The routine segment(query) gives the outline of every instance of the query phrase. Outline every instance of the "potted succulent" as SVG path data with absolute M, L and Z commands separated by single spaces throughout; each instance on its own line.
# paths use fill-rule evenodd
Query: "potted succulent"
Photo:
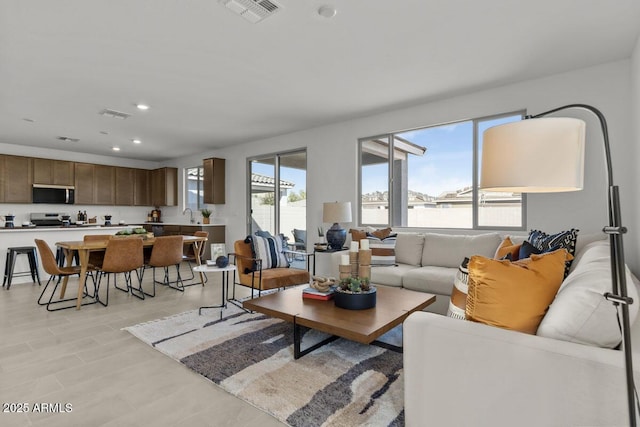
M 376 304 L 376 288 L 370 284 L 369 278 L 361 278 L 349 277 L 341 280 L 334 295 L 335 304 L 337 307 L 354 310 L 359 310 L 373 308 Z
M 209 224 L 210 222 L 210 217 L 212 213 L 212 212 L 210 209 L 204 208 L 200 210 L 203 217 L 203 223 L 205 224 Z

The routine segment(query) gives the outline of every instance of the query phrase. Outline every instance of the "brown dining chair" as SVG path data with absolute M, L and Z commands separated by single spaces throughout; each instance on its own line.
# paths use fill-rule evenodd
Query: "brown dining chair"
M 147 267 L 153 267 L 153 294 L 144 293 L 149 296 L 155 296 L 155 285 L 156 283 L 165 285 L 182 292 L 184 291 L 184 285 L 180 273 L 180 263 L 182 262 L 183 250 L 183 235 L 175 235 L 173 236 L 164 236 L 156 237 L 154 243 L 149 261 L 148 260 Z M 157 281 L 155 277 L 155 269 L 163 267 L 164 275 L 162 281 Z M 170 280 L 169 269 L 172 265 L 176 267 L 177 278 L 174 282 Z
M 195 280 L 195 275 L 193 269 L 192 262 L 197 263 L 197 261 L 194 250 L 194 244 L 190 244 L 185 246 L 182 260 L 187 262 L 189 270 L 191 273 L 191 277 L 187 278 L 183 278 L 183 280 Z M 196 231 L 193 236 L 200 237 L 204 237 L 208 240 L 209 232 L 205 231 Z M 202 263 L 205 250 L 205 246 L 206 242 L 200 242 L 201 244 L 199 254 L 199 256 Z M 202 283 L 202 287 L 208 280 L 206 274 L 204 274 L 204 280 Z M 189 284 L 184 286 L 190 286 Z
M 100 268 L 104 260 L 105 250 L 97 250 L 89 253 L 89 257 L 88 262 L 89 267 Z M 97 234 L 95 235 L 83 235 L 83 242 L 108 242 L 114 236 L 106 234 Z
M 96 292 L 96 300 L 106 307 L 109 301 L 109 294 L 110 276 L 114 274 L 114 287 L 122 291 L 127 292 L 140 299 L 145 299 L 145 294 L 142 287 L 142 275 L 141 271 L 144 265 L 143 254 L 143 238 L 133 237 L 127 238 L 113 238 L 108 241 L 101 268 L 97 269 L 98 273 Z M 99 293 L 101 285 L 102 279 L 105 274 L 107 276 L 106 299 L 102 301 Z M 126 288 L 119 287 L 117 284 L 117 276 L 120 272 L 124 274 L 126 284 Z M 131 273 L 135 271 L 139 285 L 135 288 L 132 283 Z
M 54 300 L 57 288 L 64 277 L 80 274 L 80 266 L 73 266 L 67 267 L 58 265 L 56 258 L 48 244 L 44 241 L 39 239 L 34 239 L 39 252 L 42 265 L 46 273 L 50 275 L 46 284 L 37 301 L 39 305 L 45 305 L 48 311 L 56 311 L 69 308 L 76 308 L 77 297 L 67 298 L 62 298 Z M 83 292 L 83 298 L 94 298 L 97 293 L 95 289 L 95 280 L 94 283 L 94 296 L 88 293 L 87 283 L 85 280 L 85 288 Z M 52 283 L 55 283 L 47 302 L 43 302 L 47 290 Z M 74 303 L 65 305 L 59 308 L 55 305 L 69 301 L 74 301 Z M 96 303 L 97 299 L 91 301 L 84 302 L 80 305 L 88 305 Z

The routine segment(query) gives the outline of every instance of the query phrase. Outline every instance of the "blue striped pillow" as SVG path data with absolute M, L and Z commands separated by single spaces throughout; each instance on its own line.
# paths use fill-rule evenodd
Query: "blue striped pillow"
M 278 237 L 269 236 L 271 237 L 251 236 L 252 244 L 255 257 L 262 260 L 262 269 L 266 269 L 283 267 L 285 268 L 289 267 L 289 263 L 283 251 L 282 240 Z

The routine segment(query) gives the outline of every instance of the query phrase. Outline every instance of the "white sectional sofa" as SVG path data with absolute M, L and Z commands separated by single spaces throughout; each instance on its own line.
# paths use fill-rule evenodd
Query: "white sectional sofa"
M 564 281 L 535 336 L 425 312 L 413 313 L 404 323 L 405 416 L 406 426 L 618 426 L 629 425 L 628 416 L 623 351 L 606 347 L 616 346 L 620 339 L 616 308 L 601 295 L 610 289 L 610 263 L 608 241 L 600 240 L 581 247 L 576 253 L 571 272 Z M 628 292 L 635 302 L 630 307 L 634 345 L 640 349 L 640 322 L 635 321 L 638 310 L 638 281 L 632 274 L 627 273 Z M 635 382 L 640 381 L 640 355 L 634 353 Z
M 492 257 L 504 236 L 493 233 L 470 236 L 459 236 L 438 234 L 398 233 L 396 247 L 396 267 L 372 267 L 372 282 L 378 285 L 400 286 L 437 295 L 437 302 L 430 307 L 430 312 L 415 312 L 404 322 L 405 421 L 408 426 L 628 426 L 624 357 L 619 348 L 613 349 L 620 340 L 616 308 L 602 296 L 611 287 L 609 249 L 608 242 L 602 233 L 578 235 L 575 256 L 569 275 L 564 281 L 535 336 L 445 316 L 458 266 L 464 258 L 473 255 Z M 640 301 L 638 297 L 638 281 L 629 271 L 627 278 L 629 294 L 636 302 L 630 306 L 634 347 L 634 366 L 636 382 L 640 381 L 640 321 L 636 321 Z M 335 253 L 332 259 L 336 272 L 341 253 Z M 515 243 L 527 236 L 511 237 Z

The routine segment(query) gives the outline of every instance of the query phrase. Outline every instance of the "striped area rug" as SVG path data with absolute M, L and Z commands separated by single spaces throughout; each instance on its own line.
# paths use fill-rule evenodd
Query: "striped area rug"
M 225 310 L 221 320 L 219 311 L 207 310 L 200 316 L 196 310 L 124 328 L 136 337 L 212 381 L 225 390 L 291 426 L 404 426 L 402 354 L 341 339 L 334 341 L 297 360 L 293 359 L 293 328 L 291 324 L 256 313 L 251 314 L 234 307 Z M 304 334 L 302 349 L 326 337 L 311 329 Z M 401 329 L 397 328 L 384 336 L 386 342 L 397 344 L 401 341 Z

